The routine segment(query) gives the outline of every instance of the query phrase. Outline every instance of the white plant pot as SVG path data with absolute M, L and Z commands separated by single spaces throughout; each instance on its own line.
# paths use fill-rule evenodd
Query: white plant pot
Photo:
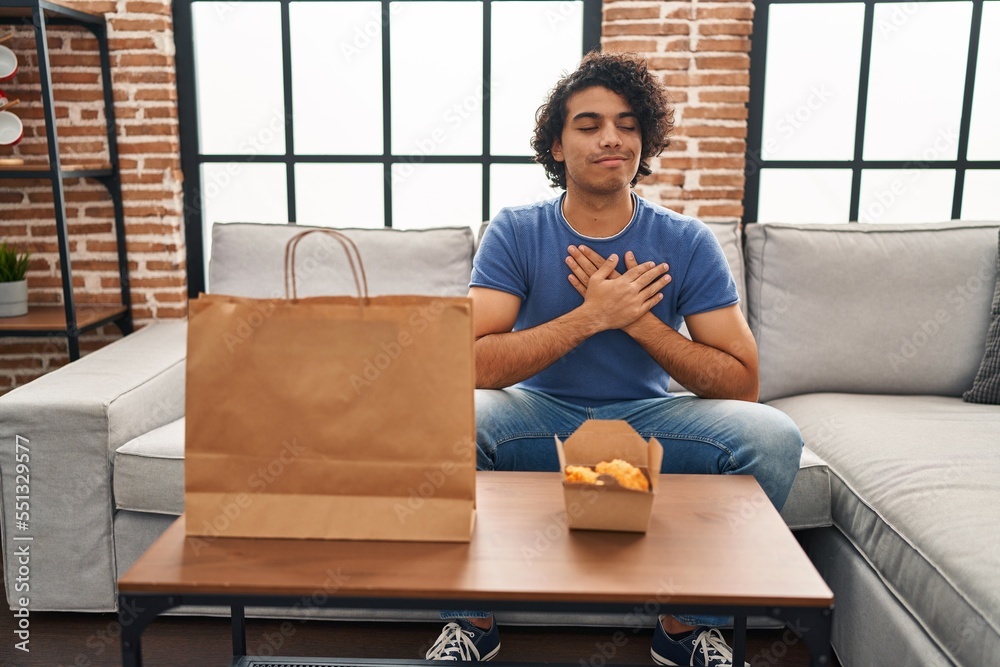
M 0 317 L 13 317 L 26 315 L 28 311 L 28 292 L 26 280 L 12 282 L 0 282 Z

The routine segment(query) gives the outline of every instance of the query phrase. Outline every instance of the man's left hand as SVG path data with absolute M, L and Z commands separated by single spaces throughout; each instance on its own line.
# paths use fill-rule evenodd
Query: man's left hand
M 581 296 L 585 296 L 590 277 L 606 259 L 589 247 L 583 245 L 579 246 L 569 246 L 569 255 L 565 260 L 572 273 L 569 276 L 569 281 Z M 638 263 L 632 251 L 627 251 L 624 256 L 627 270 L 637 267 Z M 617 271 L 613 271 L 609 278 L 618 278 L 621 274 Z M 667 274 L 665 284 L 669 284 L 671 277 Z

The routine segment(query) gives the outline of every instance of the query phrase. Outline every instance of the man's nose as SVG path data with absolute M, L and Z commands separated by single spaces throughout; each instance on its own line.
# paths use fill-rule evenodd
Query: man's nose
M 606 126 L 602 129 L 601 142 L 601 147 L 616 147 L 621 146 L 622 142 L 620 134 L 615 126 L 613 125 Z

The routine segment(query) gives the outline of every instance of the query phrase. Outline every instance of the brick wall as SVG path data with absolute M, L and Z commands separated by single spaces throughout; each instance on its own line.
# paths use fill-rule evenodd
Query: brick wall
M 654 172 L 636 187 L 639 194 L 674 210 L 708 221 L 734 220 L 742 217 L 742 206 L 747 125 L 746 104 L 749 98 L 749 42 L 754 8 L 752 2 L 742 0 L 715 2 L 685 1 L 667 2 L 624 0 L 604 0 L 603 49 L 637 52 L 646 57 L 651 69 L 660 74 L 676 107 L 676 128 L 670 148 L 651 164 Z
M 670 149 L 652 163 L 654 173 L 637 187 L 641 195 L 675 210 L 707 220 L 732 220 L 742 215 L 743 178 L 749 74 L 749 39 L 754 4 L 745 0 L 710 2 L 690 1 L 604 0 L 603 48 L 639 52 L 662 77 L 676 106 L 677 127 Z M 139 326 L 154 319 L 185 316 L 186 278 L 173 47 L 169 2 L 130 0 L 87 2 L 63 0 L 67 5 L 106 14 L 109 26 L 134 312 Z M 102 100 L 95 41 L 80 29 L 50 31 L 61 151 L 64 157 L 104 157 Z M 77 300 L 82 303 L 115 303 L 118 286 L 110 200 L 99 184 L 79 180 L 65 182 Z M 34 252 L 29 279 L 31 303 L 62 302 L 50 187 L 46 181 L 5 181 L 0 181 L 0 235 Z M 0 156 L 44 157 L 46 149 L 31 28 L 21 25 L 8 45 L 18 53 L 22 66 L 15 80 L 0 86 L 10 97 L 23 100 L 15 110 L 26 124 L 26 139 L 15 148 L 0 148 Z M 65 339 L 0 338 L 0 392 L 28 381 L 67 362 Z M 81 338 L 82 351 L 94 350 L 121 336 L 113 326 Z
M 104 14 L 108 21 L 133 308 L 138 326 L 157 318 L 182 317 L 186 312 L 185 253 L 181 212 L 181 182 L 170 2 L 128 0 L 89 2 L 61 0 L 67 6 Z M 107 160 L 103 98 L 96 39 L 82 27 L 49 29 L 49 42 L 60 151 L 63 159 L 97 158 Z M 64 181 L 75 297 L 78 304 L 118 303 L 120 298 L 112 206 L 106 190 L 94 180 L 77 179 Z M 0 180 L 0 237 L 33 254 L 29 272 L 29 304 L 62 304 L 62 293 L 51 184 L 46 180 L 5 180 Z M 13 110 L 25 124 L 25 139 L 15 147 L 0 147 L 0 158 L 47 159 L 47 150 L 33 29 L 29 23 L 13 26 L 15 37 L 6 43 L 19 57 L 19 71 L 12 81 L 0 84 L 8 98 L 21 100 Z M 0 338 L 0 393 L 68 362 L 66 338 L 5 338 Z M 122 336 L 114 325 L 83 335 L 80 348 L 86 353 Z

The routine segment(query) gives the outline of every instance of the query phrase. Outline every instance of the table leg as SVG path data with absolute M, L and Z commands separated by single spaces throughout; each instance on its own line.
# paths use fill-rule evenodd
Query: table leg
M 245 611 L 243 605 L 231 605 L 232 640 L 233 654 L 234 657 L 242 657 L 246 655 Z
M 773 616 L 785 622 L 789 629 L 803 641 L 809 650 L 810 656 L 809 667 L 829 667 L 831 660 L 832 608 L 817 609 L 801 608 L 783 608 L 774 610 Z
M 732 663 L 735 667 L 743 667 L 746 648 L 746 641 L 747 619 L 746 615 L 735 615 L 734 620 L 733 660 Z
M 127 595 L 119 594 L 119 599 L 118 619 L 121 630 L 121 646 L 123 667 L 142 667 L 141 635 L 149 624 L 161 613 L 177 605 L 175 598 L 171 596 L 159 597 L 135 597 Z

